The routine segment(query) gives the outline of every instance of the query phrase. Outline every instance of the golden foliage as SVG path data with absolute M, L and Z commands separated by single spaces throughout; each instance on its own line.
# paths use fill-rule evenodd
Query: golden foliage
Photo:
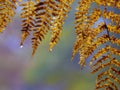
M 51 17 L 49 13 L 49 6 L 48 8 L 49 3 L 48 0 L 41 2 L 40 0 L 37 4 L 36 2 L 35 9 L 36 7 L 35 11 L 36 15 L 35 13 L 35 27 L 33 33 L 32 43 L 33 53 L 31 54 L 34 54 L 38 46 L 42 41 L 44 38 L 46 34 L 50 29 L 50 26 L 51 22 L 50 24 L 51 18 Z
M 79 4 L 77 8 L 76 7 L 75 18 L 75 24 L 76 40 L 73 49 L 72 58 L 72 60 L 78 51 L 80 55 L 80 59 L 79 64 L 82 66 L 86 66 L 88 61 L 93 73 L 98 73 L 98 75 L 96 81 L 96 90 L 100 89 L 111 90 L 119 90 L 120 80 L 120 61 L 118 57 L 120 56 L 120 49 L 117 48 L 120 46 L 120 41 L 119 37 L 115 36 L 120 34 L 120 15 L 112 10 L 115 9 L 120 9 L 120 1 L 118 0 L 81 0 L 77 3 Z M 32 46 L 33 50 L 32 55 L 34 55 L 34 54 L 37 49 L 37 48 L 41 43 L 45 37 L 46 34 L 50 31 L 51 31 L 51 37 L 49 45 L 49 50 L 52 51 L 53 47 L 57 44 L 60 38 L 63 29 L 63 25 L 65 20 L 66 19 L 68 14 L 71 9 L 71 4 L 75 1 L 73 0 L 29 0 L 25 2 L 23 2 L 19 5 L 23 7 L 22 10 L 21 16 L 22 20 L 22 28 L 21 43 L 19 44 L 23 45 L 24 41 L 31 33 L 32 37 Z M 10 21 L 11 21 L 11 17 L 13 17 L 15 13 L 16 5 L 20 0 L 19 1 L 13 0 L 0 0 L 0 32 L 2 32 Z M 95 4 L 97 7 L 93 8 L 91 4 Z M 90 57 L 91 57 L 90 61 L 86 60 Z M 113 8 L 114 9 L 109 9 L 109 7 Z M 101 18 L 101 22 L 97 22 L 100 20 Z
M 71 8 L 71 4 L 72 4 L 74 0 L 57 0 L 53 2 L 53 0 L 50 0 L 49 4 L 50 2 L 49 6 L 50 4 L 51 6 L 50 5 L 51 9 L 52 14 L 53 12 L 52 17 L 52 21 L 51 25 L 52 23 L 51 28 L 52 32 L 51 37 L 49 50 L 52 51 L 52 48 L 55 46 L 59 39 L 61 35 L 62 29 L 64 22 L 64 21 L 67 16 L 67 15 Z M 54 8 L 53 6 L 54 4 Z
M 33 31 L 34 27 L 35 27 L 34 22 L 35 24 L 35 18 L 34 20 L 35 14 L 35 6 L 34 8 L 35 4 L 34 2 L 30 0 L 31 1 L 28 1 L 24 3 L 23 2 L 20 6 L 24 7 L 22 9 L 21 18 L 23 19 L 22 22 L 22 28 L 21 32 L 22 30 L 21 40 L 21 44 L 19 45 L 23 45 L 24 40 L 28 37 L 26 36 L 29 36 L 30 32 Z
M 64 21 L 67 16 L 67 14 L 71 8 L 72 7 L 70 7 L 73 1 L 69 0 L 55 0 L 57 1 L 51 0 L 47 0 L 43 1 L 37 0 L 36 2 L 31 0 L 30 1 L 26 1 L 28 2 L 22 4 L 21 6 L 25 7 L 22 9 L 23 11 L 21 15 L 23 19 L 24 18 L 22 22 L 23 22 L 22 27 L 23 25 L 22 34 L 22 38 L 21 45 L 22 45 L 27 36 L 31 33 L 33 33 L 32 42 L 33 53 L 32 54 L 33 56 L 39 44 L 41 44 L 41 43 L 45 37 L 45 36 L 48 32 L 49 31 L 51 30 L 52 31 L 50 43 L 50 47 L 49 50 L 52 51 L 52 48 L 55 46 L 59 39 L 61 34 Z
M 119 90 L 120 80 L 119 81 L 120 71 L 119 73 L 120 64 L 119 59 L 118 61 L 117 56 L 120 56 L 120 51 L 119 49 L 114 47 L 114 45 L 120 46 L 120 39 L 117 37 L 115 35 L 120 33 L 119 29 L 120 25 L 120 16 L 112 10 L 108 10 L 109 6 L 113 8 L 120 8 L 120 4 L 119 0 L 82 0 L 82 2 L 81 0 L 77 9 L 76 16 L 76 26 L 75 26 L 77 38 L 73 49 L 73 56 L 72 54 L 73 58 L 77 52 L 80 52 L 80 65 L 85 66 L 88 61 L 87 62 L 87 58 L 89 58 L 89 56 L 93 56 L 92 57 L 89 63 L 92 69 L 92 73 L 100 72 L 97 77 L 96 84 L 96 90 L 100 89 L 111 90 Z M 97 6 L 94 10 L 93 8 L 91 13 L 90 11 L 89 13 L 90 7 L 92 3 L 96 3 Z M 97 22 L 100 18 L 101 19 L 103 20 L 97 25 L 96 24 Z M 95 24 L 96 26 L 95 28 Z
M 11 22 L 11 16 L 12 18 L 15 14 L 16 5 L 14 4 L 16 4 L 16 0 L 0 0 L 0 32 L 3 32 L 3 29 L 4 31 L 6 27 L 9 22 Z

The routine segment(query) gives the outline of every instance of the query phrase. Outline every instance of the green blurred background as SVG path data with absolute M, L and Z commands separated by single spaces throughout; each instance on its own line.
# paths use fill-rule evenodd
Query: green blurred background
M 95 80 L 96 76 L 91 74 L 89 68 L 89 67 L 81 69 L 79 64 L 78 63 L 79 59 L 79 55 L 76 55 L 74 60 L 72 61 L 71 62 L 72 49 L 75 41 L 75 37 L 74 20 L 74 14 L 76 5 L 78 0 L 76 0 L 76 1 L 72 6 L 72 12 L 70 12 L 67 19 L 64 24 L 63 29 L 62 35 L 59 42 L 55 47 L 52 52 L 49 52 L 49 44 L 51 31 L 47 34 L 45 39 L 39 47 L 33 58 L 31 55 L 32 51 L 30 38 L 25 41 L 23 48 L 20 48 L 19 44 L 20 40 L 21 28 L 21 20 L 19 17 L 20 11 L 20 7 L 16 10 L 16 14 L 17 13 L 13 19 L 13 21 L 8 25 L 6 30 L 1 34 L 0 35 L 0 90 L 94 90 L 95 86 Z

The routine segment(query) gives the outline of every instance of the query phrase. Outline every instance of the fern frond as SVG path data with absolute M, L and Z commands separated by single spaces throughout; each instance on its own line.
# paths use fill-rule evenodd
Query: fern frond
M 108 30 L 113 33 L 120 34 L 120 25 L 115 26 L 117 25 L 112 25 L 108 24 Z
M 44 1 L 37 1 L 39 2 L 35 5 L 36 9 L 35 11 L 36 13 L 36 20 L 35 24 L 36 24 L 34 31 L 32 40 L 33 54 L 34 54 L 38 46 L 42 41 L 45 37 L 45 35 L 46 35 L 48 31 L 52 30 L 50 44 L 49 50 L 51 51 L 52 49 L 57 43 L 60 37 L 62 31 L 62 27 L 65 19 L 66 18 L 69 11 L 70 11 L 70 7 L 73 1 L 74 0 L 70 1 L 72 0 L 55 0 L 57 1 L 51 0 L 46 0 Z
M 115 58 L 112 62 L 115 66 L 120 67 L 120 62 L 116 59 Z
M 102 56 L 102 58 L 98 59 L 98 61 L 97 59 L 91 59 L 95 61 L 96 60 L 97 60 L 96 62 L 96 63 L 91 66 L 93 67 L 98 66 L 103 62 L 104 62 L 109 59 L 109 56 Z M 90 61 L 92 62 L 94 61 Z M 92 64 L 93 63 L 91 63 L 91 64 Z
M 95 73 L 104 68 L 111 65 L 111 63 L 110 62 L 103 64 L 102 62 L 98 67 L 94 67 L 96 68 L 91 72 L 94 73 Z
M 52 12 L 51 10 L 52 14 L 53 12 L 52 16 L 53 14 L 52 20 L 52 24 L 51 28 L 52 32 L 51 37 L 49 50 L 52 51 L 52 49 L 58 42 L 60 38 L 61 34 L 63 28 L 62 28 L 64 23 L 64 19 L 65 20 L 67 16 L 69 11 L 70 11 L 71 7 L 71 3 L 72 4 L 74 0 L 58 0 L 54 1 L 50 0 L 50 4 Z M 54 4 L 54 8 L 53 6 Z
M 109 72 L 108 71 L 104 71 L 102 72 L 97 76 L 97 80 L 98 80 L 104 77 L 105 76 L 107 76 Z
M 11 16 L 12 18 L 15 14 L 16 5 L 14 4 L 16 4 L 16 0 L 0 0 L 0 32 L 3 32 L 7 26 L 10 21 L 11 23 Z
M 111 68 L 111 69 L 114 73 L 115 74 L 119 75 L 120 77 L 120 71 L 112 67 Z
M 118 82 L 120 85 L 119 81 L 120 82 L 118 78 L 111 72 L 111 68 L 113 67 L 113 63 L 112 63 L 115 59 L 116 58 L 112 55 L 114 54 L 119 56 L 120 55 L 120 51 L 117 49 L 112 47 L 112 44 L 117 43 L 115 44 L 119 45 L 119 39 L 114 37 L 115 36 L 110 36 L 110 35 L 109 31 L 110 32 L 107 27 L 107 25 L 105 30 L 106 30 L 107 37 L 103 39 L 106 39 L 107 42 L 109 42 L 109 45 L 108 43 L 104 43 L 106 44 L 106 47 L 102 48 L 100 48 L 100 50 L 93 55 L 93 57 L 91 61 L 92 63 L 96 60 L 97 60 L 93 66 L 93 68 L 96 68 L 94 69 L 93 69 L 92 73 L 95 73 L 102 70 L 106 68 L 108 69 L 107 73 L 101 74 L 100 72 L 100 76 L 98 75 L 99 77 L 105 75 L 103 76 L 107 76 L 105 77 L 109 79 L 108 80 L 100 79 L 101 78 L 97 79 L 96 88 L 97 89 L 101 88 L 105 88 L 107 89 L 108 87 L 112 87 L 114 86 L 114 89 L 117 90 L 118 90 L 118 88 L 115 83 L 116 82 Z M 109 85 L 108 81 L 112 82 L 114 84 L 112 84 L 113 86 Z M 108 86 L 104 87 L 105 84 L 106 86 L 105 82 L 106 84 L 107 82 Z M 102 56 L 103 58 L 101 59 L 97 59 L 100 58 Z M 102 44 L 104 45 L 102 41 L 101 45 Z M 108 58 L 105 58 L 106 57 Z M 100 82 L 102 83 L 99 83 Z
M 75 26 L 76 40 L 73 48 L 72 59 L 73 59 L 75 55 L 79 52 L 80 58 L 79 64 L 82 66 L 86 66 L 87 60 L 89 58 L 90 58 L 89 65 L 90 65 L 92 69 L 92 73 L 98 73 L 98 75 L 96 81 L 96 90 L 100 89 L 111 90 L 119 90 L 120 80 L 120 61 L 118 57 L 120 57 L 120 49 L 117 48 L 120 47 L 120 38 L 116 35 L 120 35 L 120 15 L 112 10 L 115 8 L 120 10 L 120 0 L 81 0 L 77 3 L 79 4 L 77 8 L 76 7 L 77 10 L 75 14 Z M 28 36 L 32 33 L 32 46 L 33 50 L 32 54 L 33 56 L 35 52 L 45 37 L 45 36 L 51 29 L 51 37 L 49 45 L 49 50 L 52 51 L 53 47 L 57 44 L 60 38 L 63 29 L 63 25 L 65 20 L 66 19 L 68 14 L 71 9 L 71 4 L 75 1 L 73 0 L 26 0 L 28 1 L 21 3 L 22 8 L 23 6 L 21 15 L 22 21 L 22 28 L 21 43 L 19 44 L 23 45 L 24 42 Z M 0 0 L 0 32 L 2 32 L 11 20 L 11 19 L 15 14 L 16 5 L 20 0 Z M 91 7 L 92 4 L 96 5 L 95 8 Z M 109 7 L 112 7 L 113 9 L 109 10 L 108 11 Z M 98 23 L 99 19 L 103 20 L 99 22 Z M 98 72 L 101 71 L 100 73 Z
M 83 66 L 87 65 L 85 64 L 85 60 L 87 56 L 87 53 L 85 53 L 88 49 L 90 42 L 91 44 L 91 39 L 92 31 L 89 27 L 88 23 L 87 25 L 88 19 L 87 21 L 88 17 L 87 14 L 90 7 L 91 3 L 92 0 L 89 0 L 85 1 L 83 0 L 79 2 L 79 6 L 77 8 L 77 13 L 76 11 L 75 16 L 76 22 L 75 20 L 76 27 L 75 25 L 76 33 L 77 37 L 76 40 L 73 50 L 72 59 L 78 51 L 80 53 L 80 57 L 81 59 L 79 63 Z M 87 39 L 87 43 L 86 41 Z
M 107 19 L 110 19 L 111 21 L 117 23 L 115 24 L 119 24 L 120 19 L 120 15 L 115 13 L 112 11 L 107 11 L 106 8 L 103 12 L 103 17 Z
M 36 23 L 35 28 L 33 34 L 32 42 L 32 46 L 33 50 L 32 54 L 33 56 L 38 46 L 42 41 L 47 33 L 50 29 L 51 22 L 49 21 L 51 21 L 51 17 L 49 11 L 49 6 L 48 8 L 49 2 L 49 0 L 45 0 L 47 1 L 40 1 L 35 5 L 36 9 L 35 8 L 36 15 L 35 20 L 36 18 L 35 25 Z
M 118 90 L 117 86 L 112 82 L 110 81 L 108 81 L 108 84 L 104 84 L 96 87 L 96 90 L 105 88 L 105 90 Z M 106 89 L 106 87 L 107 87 L 107 88 Z
M 101 49 L 95 54 L 93 56 L 91 61 L 92 63 L 95 59 L 96 60 L 102 56 L 109 51 L 110 47 L 108 46 L 105 47 Z
M 25 40 L 30 34 L 30 32 L 32 32 L 35 26 L 34 24 L 35 22 L 35 18 L 34 20 L 35 14 L 35 10 L 34 12 L 35 8 L 34 5 L 36 4 L 31 0 L 29 1 L 28 1 L 24 3 L 23 2 L 20 6 L 24 7 L 22 9 L 21 18 L 23 19 L 22 22 L 22 28 L 21 32 L 22 30 L 21 41 L 20 45 L 23 45 L 23 43 Z
M 79 8 L 77 9 L 78 11 L 79 12 L 75 13 L 76 18 L 75 24 L 77 25 L 75 26 L 76 32 L 76 41 L 73 50 L 72 59 L 78 51 L 80 54 L 80 59 L 79 63 L 81 66 L 85 66 L 86 65 L 86 61 L 89 56 L 92 55 L 92 57 L 89 63 L 92 67 L 92 73 L 95 73 L 101 71 L 103 72 L 99 73 L 97 78 L 96 85 L 96 90 L 104 88 L 104 89 L 109 90 L 118 90 L 118 86 L 116 83 L 117 81 L 119 85 L 120 84 L 117 76 L 114 75 L 118 73 L 119 73 L 119 71 L 113 68 L 118 67 L 119 67 L 120 62 L 116 58 L 116 56 L 120 56 L 120 50 L 117 50 L 119 49 L 113 47 L 114 45 L 114 44 L 118 46 L 120 45 L 120 39 L 116 37 L 115 37 L 114 33 L 117 34 L 119 34 L 120 33 L 119 29 L 119 25 L 120 19 L 119 20 L 120 15 L 112 11 L 108 11 L 106 7 L 109 6 L 113 7 L 114 8 L 119 7 L 119 5 L 120 5 L 118 0 L 81 0 L 79 4 L 80 4 Z M 89 10 L 92 3 L 96 3 L 96 4 L 98 7 L 94 9 L 91 9 L 94 11 L 90 12 Z M 104 20 L 103 21 L 99 23 L 97 27 L 94 27 L 99 19 L 99 18 Z M 107 20 L 110 20 L 109 23 L 106 23 Z M 104 11 L 103 9 L 104 7 Z M 91 33 L 88 33 L 89 32 Z M 92 33 L 93 32 L 95 33 Z

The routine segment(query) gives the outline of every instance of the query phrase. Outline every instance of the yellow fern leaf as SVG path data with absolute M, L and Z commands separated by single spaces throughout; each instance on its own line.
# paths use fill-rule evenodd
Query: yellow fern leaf
M 42 41 L 47 33 L 50 29 L 50 27 L 51 21 L 50 23 L 51 19 L 51 16 L 49 14 L 49 9 L 48 4 L 49 6 L 49 0 L 45 0 L 47 1 L 40 1 L 34 6 L 36 7 L 35 12 L 36 13 L 35 16 L 36 14 L 35 20 L 36 18 L 35 25 L 36 23 L 35 28 L 33 34 L 32 42 L 32 46 L 33 50 L 32 54 L 33 56 L 38 46 Z
M 77 8 L 77 13 L 76 11 L 75 16 L 76 22 L 75 20 L 76 27 L 75 25 L 76 33 L 77 37 L 76 40 L 73 50 L 72 59 L 79 50 L 80 55 L 80 59 L 79 64 L 82 64 L 80 65 L 84 66 L 86 65 L 86 61 L 85 61 L 88 55 L 89 54 L 85 51 L 87 51 L 89 46 L 91 43 L 92 36 L 91 38 L 92 34 L 92 30 L 88 27 L 90 27 L 90 25 L 87 25 L 88 19 L 87 21 L 88 17 L 87 15 L 88 11 L 88 10 L 91 4 L 92 0 L 88 0 L 86 1 L 83 0 L 79 2 L 79 6 Z
M 7 0 L 0 0 L 0 32 L 3 32 L 3 29 L 4 31 L 9 22 L 11 22 L 11 16 L 12 18 L 15 14 L 16 4 L 15 6 L 16 0 L 11 0 L 13 1 Z
M 34 26 L 35 18 L 34 20 L 35 15 L 35 11 L 34 13 L 35 7 L 34 8 L 35 3 L 34 2 L 30 0 L 31 1 L 28 1 L 24 3 L 23 3 L 20 5 L 24 8 L 22 8 L 21 18 L 23 18 L 22 23 L 22 28 L 21 32 L 22 30 L 21 41 L 20 45 L 23 45 L 23 43 L 25 40 L 30 34 L 30 33 L 33 29 L 35 25 Z
M 52 48 L 56 45 L 59 40 L 61 35 L 62 29 L 64 22 L 64 21 L 67 16 L 67 15 L 71 8 L 71 4 L 72 4 L 74 0 L 57 0 L 57 2 L 55 1 L 50 0 L 50 4 L 53 4 L 51 5 L 52 7 L 51 6 L 52 11 L 50 12 L 54 13 L 52 19 L 52 24 L 51 28 L 52 32 L 51 37 L 49 50 L 52 51 Z M 54 8 L 53 6 L 54 4 Z
M 115 82 L 117 81 L 119 84 L 119 82 L 118 78 L 112 73 L 114 72 L 118 73 L 117 71 L 113 69 L 113 66 L 119 66 L 119 62 L 113 54 L 120 56 L 120 51 L 116 48 L 112 48 L 113 44 L 120 45 L 120 39 L 115 37 L 114 34 L 114 33 L 119 34 L 119 14 L 115 13 L 111 10 L 112 11 L 108 11 L 106 6 L 110 6 L 114 8 L 119 7 L 119 1 L 113 0 L 83 0 L 79 3 L 81 7 L 77 8 L 78 12 L 74 14 L 76 15 L 76 20 L 75 22 L 76 26 L 75 26 L 77 38 L 76 39 L 75 46 L 74 44 L 72 59 L 79 50 L 80 55 L 80 59 L 79 64 L 83 66 L 86 66 L 87 59 L 91 54 L 92 56 L 92 57 L 90 61 L 90 65 L 92 65 L 92 73 L 94 73 L 98 72 L 102 70 L 103 72 L 99 74 L 96 82 L 96 90 L 104 88 L 107 90 L 114 90 L 112 89 L 118 90 L 118 87 Z M 91 5 L 91 3 L 96 3 L 98 6 L 98 8 L 92 9 L 94 11 L 90 12 L 89 13 L 89 9 Z M 103 21 L 99 23 L 97 27 L 94 27 L 94 26 L 99 19 L 100 18 L 104 19 L 103 20 Z M 105 22 L 109 19 L 111 21 L 108 23 Z M 104 10 L 101 9 L 101 6 L 104 7 Z M 100 78 L 104 76 L 107 78 Z M 92 33 L 89 33 L 87 32 L 91 32 Z M 86 42 L 89 41 L 90 43 Z M 106 69 L 106 71 L 103 70 Z

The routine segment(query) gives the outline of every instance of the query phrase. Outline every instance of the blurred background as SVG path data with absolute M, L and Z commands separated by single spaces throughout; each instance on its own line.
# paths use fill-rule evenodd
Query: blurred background
M 20 40 L 21 30 L 20 7 L 17 8 L 16 13 L 17 13 L 13 19 L 13 21 L 9 24 L 4 32 L 0 34 L 0 90 L 94 90 L 95 86 L 95 78 L 96 76 L 91 74 L 89 68 L 85 68 L 81 69 L 79 64 L 78 63 L 79 59 L 79 55 L 76 55 L 74 60 L 72 62 L 71 60 L 72 50 L 74 43 L 75 39 L 74 18 L 74 14 L 76 5 L 78 0 L 76 0 L 76 1 L 72 6 L 72 12 L 69 13 L 68 17 L 65 22 L 63 29 L 62 35 L 59 42 L 55 47 L 52 52 L 49 52 L 50 31 L 47 35 L 45 39 L 39 47 L 35 55 L 32 58 L 31 52 L 32 54 L 31 42 L 30 38 L 25 41 L 23 48 L 20 48 Z

